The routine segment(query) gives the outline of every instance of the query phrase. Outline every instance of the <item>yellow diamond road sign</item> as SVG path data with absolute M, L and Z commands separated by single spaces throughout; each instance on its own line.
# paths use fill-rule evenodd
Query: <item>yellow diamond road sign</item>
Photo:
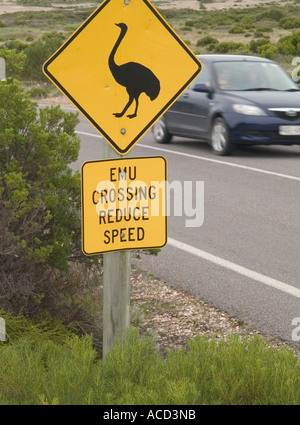
M 172 29 L 148 0 L 105 0 L 81 26 L 44 65 L 44 72 L 49 78 L 71 101 L 105 138 L 119 154 L 126 154 L 141 137 L 170 106 L 199 73 L 202 66 L 198 59 Z
M 131 158 L 90 161 L 83 164 L 81 176 L 82 188 L 82 249 L 85 255 L 92 255 L 100 253 L 130 249 L 144 249 L 164 246 L 167 240 L 166 189 L 166 160 L 162 157 L 141 157 L 139 158 Z

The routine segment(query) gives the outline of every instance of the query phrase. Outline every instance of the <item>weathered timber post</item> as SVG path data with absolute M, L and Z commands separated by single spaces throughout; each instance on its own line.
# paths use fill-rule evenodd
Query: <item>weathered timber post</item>
M 119 251 L 115 252 L 103 253 L 103 269 L 104 273 L 103 282 L 103 361 L 109 349 L 113 346 L 115 339 L 119 334 L 122 339 L 130 325 L 130 276 L 131 272 L 130 251 Z M 117 158 L 121 157 L 108 143 L 103 142 L 104 159 Z

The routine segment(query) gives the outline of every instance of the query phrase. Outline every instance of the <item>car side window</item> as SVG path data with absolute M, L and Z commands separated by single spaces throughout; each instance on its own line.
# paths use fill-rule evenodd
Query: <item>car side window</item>
M 209 66 L 203 65 L 203 68 L 200 74 L 193 82 L 190 86 L 190 89 L 194 90 L 193 89 L 196 84 L 203 84 L 207 86 L 209 88 L 211 88 L 211 76 L 208 67 Z

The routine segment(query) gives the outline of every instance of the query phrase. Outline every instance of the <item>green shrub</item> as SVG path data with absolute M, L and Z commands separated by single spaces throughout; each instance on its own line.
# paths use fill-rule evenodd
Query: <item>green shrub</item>
M 59 345 L 51 341 L 41 341 L 37 344 L 29 338 L 24 337 L 12 345 L 7 345 L 0 349 L 1 368 L 0 373 L 0 380 L 7 385 L 1 385 L 0 394 L 6 404 L 51 404 L 56 401 L 62 404 L 77 404 L 84 403 L 84 392 L 89 386 L 93 387 L 94 379 L 98 376 L 94 366 L 95 364 L 96 353 L 91 346 L 91 337 L 80 338 L 76 337 L 70 338 L 64 345 Z
M 232 28 L 230 28 L 228 32 L 231 34 L 241 34 L 245 32 L 243 26 L 239 24 L 234 25 Z
M 75 405 L 84 404 L 107 405 L 212 405 L 217 404 L 230 405 L 300 405 L 300 369 L 298 358 L 291 350 L 284 348 L 277 350 L 267 347 L 265 341 L 258 336 L 241 338 L 237 335 L 230 335 L 227 340 L 215 339 L 207 341 L 206 337 L 198 337 L 188 342 L 187 351 L 181 349 L 168 351 L 166 359 L 162 357 L 156 350 L 150 338 L 139 338 L 137 329 L 130 329 L 123 341 L 118 340 L 107 355 L 105 363 L 98 359 L 96 351 L 92 348 L 91 337 L 71 337 L 59 344 L 53 341 L 42 340 L 37 344 L 28 336 L 20 338 L 14 344 L 0 344 L 0 399 L 3 404 L 62 404 Z
M 300 26 L 300 20 L 294 17 L 283 17 L 285 18 L 281 18 L 279 22 L 279 26 L 285 29 L 290 29 L 299 28 Z
M 209 36 L 205 36 L 198 40 L 196 45 L 199 46 L 203 46 L 214 45 L 218 43 L 219 41 L 215 38 L 211 36 L 207 35 Z
M 296 46 L 294 45 L 292 36 L 287 36 L 279 39 L 277 46 L 278 48 L 278 52 L 284 55 L 295 55 L 296 53 Z
M 249 45 L 250 51 L 254 53 L 258 53 L 258 49 L 260 46 L 267 45 L 270 43 L 268 39 L 267 38 L 264 38 L 256 40 L 251 40 L 251 41 Z
M 242 43 L 236 42 L 220 42 L 220 43 L 214 46 L 214 51 L 215 53 L 224 54 L 228 53 L 247 54 L 249 51 L 249 47 L 246 45 Z
M 28 93 L 31 98 L 38 99 L 45 98 L 48 96 L 49 92 L 49 88 L 43 87 L 34 87 L 28 91 Z
M 273 32 L 273 28 L 269 26 L 263 25 L 262 25 L 258 27 L 257 30 L 264 33 L 267 32 Z
M 186 26 L 184 27 L 193 27 L 195 25 L 195 21 L 189 20 L 187 21 L 186 21 L 184 25 Z
M 291 35 L 283 37 L 280 38 L 277 45 L 278 51 L 280 53 L 286 55 L 299 55 L 300 53 L 300 31 L 294 31 Z
M 1 48 L 0 49 L 0 57 L 4 58 L 6 62 L 6 75 L 9 79 L 9 77 L 13 77 L 15 78 L 21 75 L 26 59 L 26 58 L 25 54 L 21 52 L 19 54 L 16 49 L 10 49 L 5 46 Z
M 32 342 L 39 343 L 43 341 L 52 341 L 58 344 L 66 343 L 67 339 L 70 338 L 77 329 L 75 325 L 73 324 L 68 327 L 65 326 L 58 320 L 53 321 L 48 317 L 35 321 L 30 320 L 22 314 L 14 315 L 5 311 L 0 308 L 0 317 L 5 319 L 6 331 L 6 343 L 1 342 L 0 346 L 8 344 L 13 344 L 24 338 L 29 338 Z
M 253 18 L 252 16 L 248 16 L 246 13 L 241 19 L 240 22 L 245 28 L 249 28 L 248 29 L 253 27 Z
M 0 304 L 5 310 L 17 313 L 22 310 L 26 315 L 43 311 L 48 306 L 56 310 L 60 308 L 65 291 L 69 292 L 67 298 L 71 296 L 77 284 L 75 276 L 67 275 L 70 254 L 81 252 L 80 241 L 80 180 L 79 173 L 74 174 L 68 164 L 76 160 L 81 142 L 74 132 L 78 119 L 76 114 L 66 113 L 58 107 L 47 107 L 41 110 L 38 118 L 36 105 L 30 101 L 19 81 L 9 79 L 0 84 L 0 233 L 1 258 L 0 279 Z
M 20 42 L 19 40 L 16 40 L 12 41 L 7 41 L 3 47 L 4 47 L 10 50 L 16 50 L 17 53 L 23 53 L 24 55 L 24 51 L 28 46 L 28 44 Z
M 277 53 L 277 49 L 276 47 L 271 45 L 271 43 L 269 43 L 258 47 L 258 54 L 263 57 L 266 58 L 273 60 L 274 60 Z
M 256 20 L 258 21 L 263 20 L 271 20 L 277 22 L 281 19 L 285 17 L 287 17 L 288 13 L 287 11 L 277 8 L 276 8 L 273 7 L 264 11 L 263 11 L 256 16 Z
M 270 38 L 269 36 L 265 35 L 265 33 L 259 29 L 257 29 L 254 33 L 254 37 L 257 38 Z

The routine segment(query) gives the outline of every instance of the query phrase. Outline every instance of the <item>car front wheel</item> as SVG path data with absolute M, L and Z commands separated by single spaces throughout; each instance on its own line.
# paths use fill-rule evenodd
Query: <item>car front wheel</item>
M 211 134 L 211 138 L 210 142 L 213 152 L 218 155 L 223 155 L 221 156 L 232 154 L 234 146 L 230 140 L 226 123 L 223 118 L 219 117 L 214 120 L 212 125 Z
M 171 141 L 172 135 L 168 130 L 166 124 L 165 118 L 163 117 L 162 117 L 153 125 L 152 130 L 153 136 L 156 142 L 161 143 L 163 144 L 168 143 Z

